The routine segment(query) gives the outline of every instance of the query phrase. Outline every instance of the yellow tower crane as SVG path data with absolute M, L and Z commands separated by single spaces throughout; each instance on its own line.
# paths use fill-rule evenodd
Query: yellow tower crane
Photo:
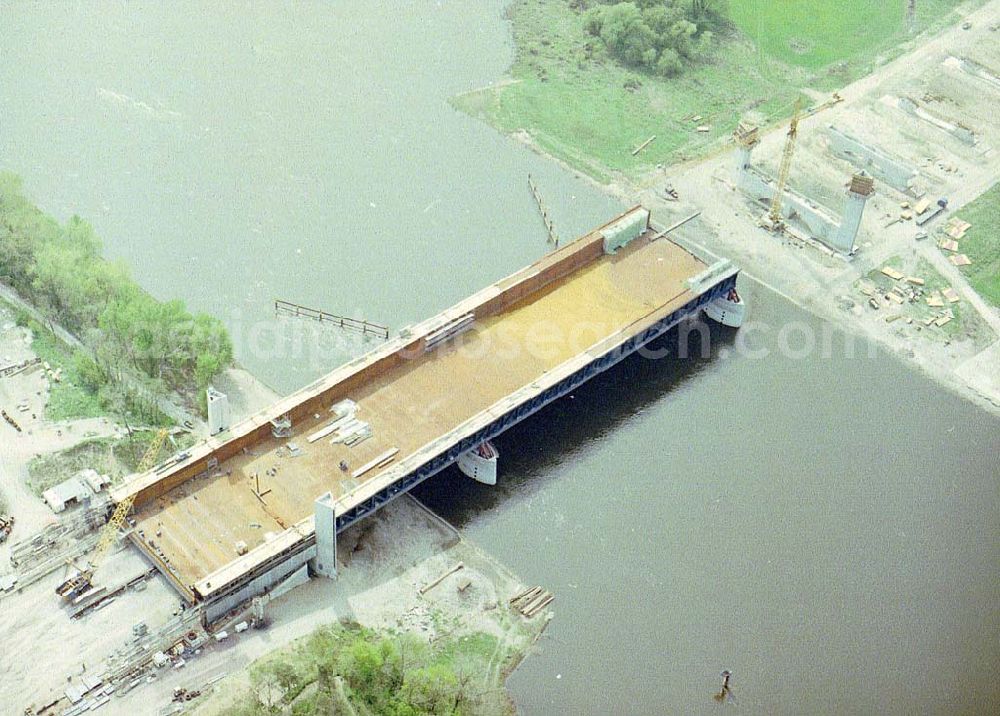
M 765 227 L 772 231 L 781 232 L 785 226 L 782 216 L 782 207 L 783 197 L 789 176 L 793 156 L 797 140 L 798 124 L 801 117 L 801 109 L 802 105 L 801 98 L 798 98 L 795 104 L 780 165 L 777 181 L 768 214 L 763 223 Z
M 135 494 L 128 496 L 117 504 L 109 520 L 102 529 L 97 546 L 89 562 L 89 567 L 79 572 L 65 581 L 55 591 L 65 599 L 72 599 L 89 589 L 94 574 L 117 540 L 119 532 L 125 524 L 134 502 Z M 155 465 L 160 452 L 169 434 L 169 429 L 163 428 L 157 432 L 139 463 L 136 472 L 141 473 L 147 471 Z

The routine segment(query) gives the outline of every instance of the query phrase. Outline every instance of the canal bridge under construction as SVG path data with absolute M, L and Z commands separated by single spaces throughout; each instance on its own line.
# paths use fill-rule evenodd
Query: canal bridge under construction
M 149 471 L 134 476 L 111 492 L 115 503 L 134 495 L 134 526 L 129 537 L 189 603 L 202 605 L 209 621 L 304 569 L 330 577 L 336 572 L 335 535 L 454 462 L 459 457 L 603 371 L 734 288 L 738 270 L 725 260 L 709 265 L 653 227 L 647 210 L 635 206 L 614 220 L 482 290 L 432 318 L 404 330 L 368 354 L 346 364 L 264 410 Z

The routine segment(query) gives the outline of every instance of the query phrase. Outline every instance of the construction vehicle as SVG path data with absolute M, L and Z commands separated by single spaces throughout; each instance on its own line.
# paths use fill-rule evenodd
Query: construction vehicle
M 94 574 L 106 557 L 112 547 L 117 541 L 119 532 L 126 522 L 134 501 L 134 496 L 128 496 L 116 505 L 111 517 L 102 529 L 98 543 L 87 567 L 81 569 L 74 567 L 77 571 L 56 588 L 56 593 L 66 601 L 71 601 L 88 592 L 93 586 L 92 582 Z M 141 473 L 147 471 L 155 465 L 160 452 L 169 435 L 169 430 L 165 428 L 158 430 L 138 466 L 136 472 Z
M 796 100 L 782 156 L 776 185 L 768 213 L 760 222 L 763 227 L 775 233 L 783 233 L 785 226 L 782 211 L 783 198 L 790 172 L 791 164 L 797 142 L 798 126 L 801 116 L 802 103 L 800 98 Z

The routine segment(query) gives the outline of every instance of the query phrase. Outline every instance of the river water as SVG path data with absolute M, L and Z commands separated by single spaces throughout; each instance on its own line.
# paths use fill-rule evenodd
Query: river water
M 746 282 L 756 328 L 734 335 L 714 327 L 708 354 L 680 360 L 676 340 L 664 342 L 667 358 L 633 358 L 500 438 L 501 484 L 488 490 L 449 470 L 420 489 L 421 497 L 522 576 L 557 593 L 556 619 L 508 684 L 524 714 L 698 713 L 733 707 L 748 713 L 984 713 L 1000 711 L 998 579 L 1000 572 L 1000 422 L 866 344 L 851 341 L 772 293 Z M 621 208 L 579 178 L 448 107 L 447 98 L 502 77 L 513 53 L 501 0 L 361 3 L 5 3 L 0 6 L 0 167 L 18 172 L 42 207 L 63 218 L 77 212 L 95 224 L 109 255 L 125 261 L 148 290 L 223 317 L 234 333 L 239 361 L 281 391 L 291 390 L 370 346 L 273 316 L 272 299 L 281 298 L 399 327 L 425 317 L 545 253 L 545 234 L 525 182 L 534 175 L 561 235 L 569 238 L 608 218 Z M 723 668 L 733 669 L 733 701 L 721 705 L 712 700 Z M 815 350 L 799 350 L 814 335 Z

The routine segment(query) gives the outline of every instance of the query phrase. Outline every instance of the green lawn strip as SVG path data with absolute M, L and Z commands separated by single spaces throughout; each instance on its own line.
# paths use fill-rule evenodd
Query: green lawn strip
M 743 0 L 729 4 L 729 13 L 733 22 L 765 52 L 788 63 L 816 70 L 838 61 L 867 56 L 884 47 L 894 38 L 905 34 L 905 0 L 841 0 L 835 3 L 824 0 Z
M 958 212 L 958 217 L 970 223 L 971 227 L 959 242 L 959 251 L 969 256 L 973 264 L 961 267 L 961 271 L 967 278 L 970 284 L 982 297 L 993 305 L 1000 307 L 1000 182 L 966 206 Z

